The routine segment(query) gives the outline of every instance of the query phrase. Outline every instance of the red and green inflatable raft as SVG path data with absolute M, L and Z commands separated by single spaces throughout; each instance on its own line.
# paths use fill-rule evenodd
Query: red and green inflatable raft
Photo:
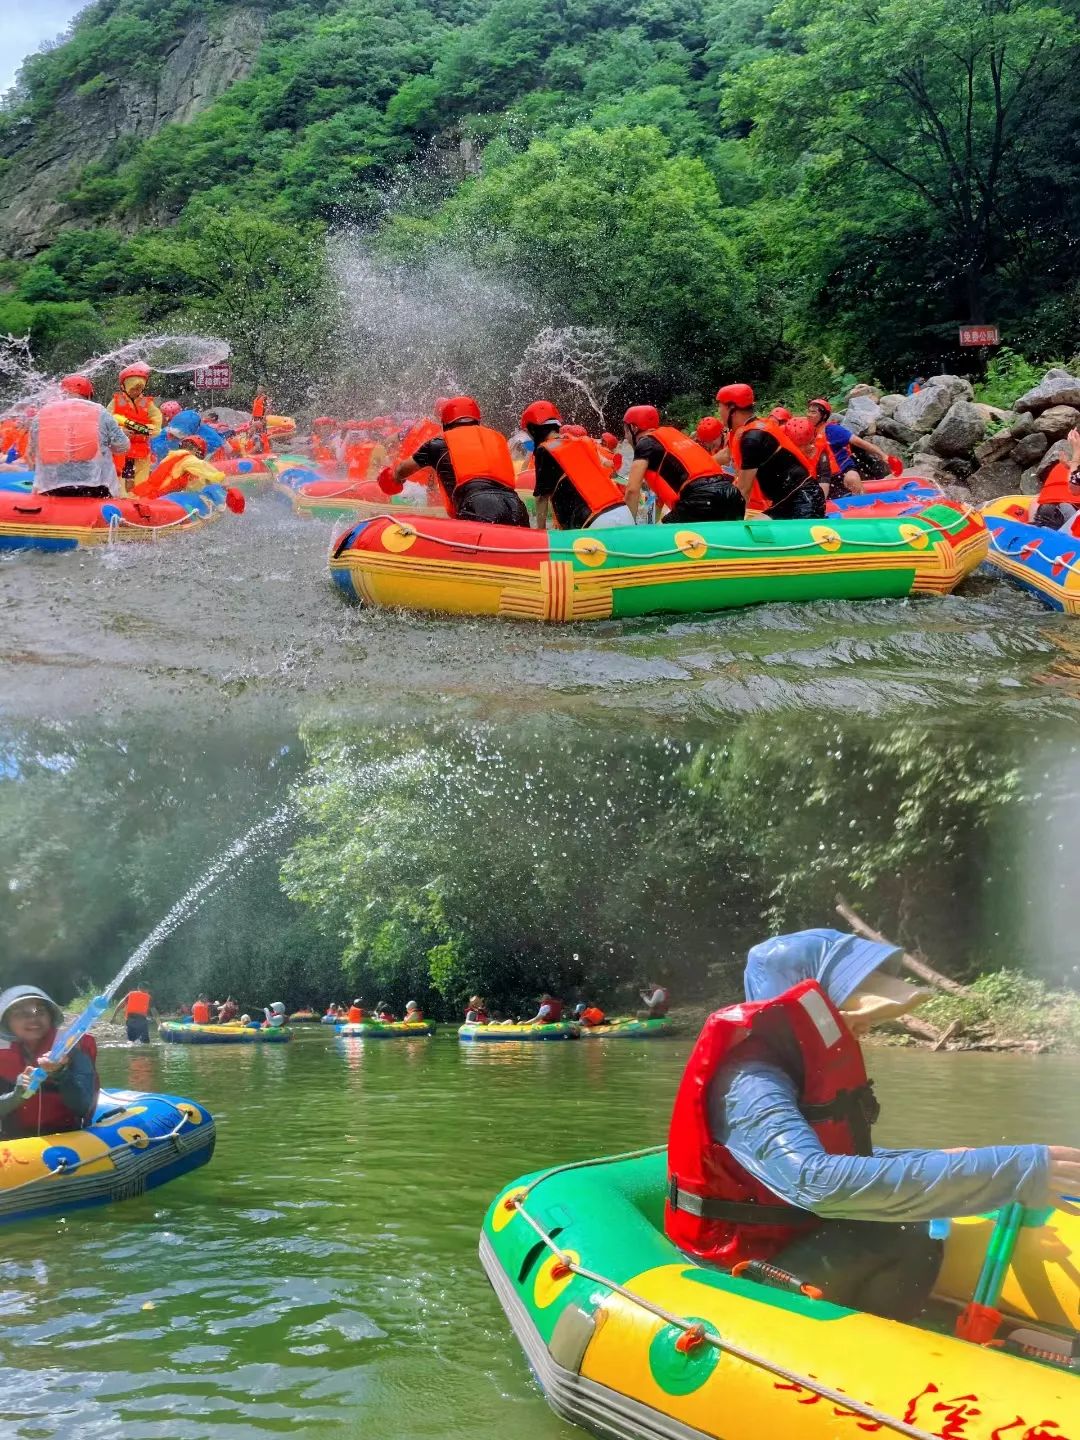
M 348 597 L 364 603 L 423 611 L 500 616 L 556 622 L 639 616 L 667 612 L 710 612 L 765 602 L 900 597 L 923 593 L 948 594 L 987 557 L 988 535 L 980 515 L 944 500 L 912 516 L 840 520 L 710 522 L 694 526 L 660 525 L 586 531 L 538 531 L 445 519 L 382 516 L 358 522 L 335 534 L 328 563 L 333 580 Z

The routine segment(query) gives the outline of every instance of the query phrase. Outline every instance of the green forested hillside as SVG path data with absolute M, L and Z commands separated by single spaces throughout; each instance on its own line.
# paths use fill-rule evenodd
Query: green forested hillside
M 722 374 L 818 389 L 829 380 L 829 362 L 894 383 L 960 361 L 954 343 L 958 321 L 997 320 L 1008 343 L 1036 360 L 1076 348 L 1080 301 L 1075 262 L 1080 226 L 1076 0 L 626 0 L 574 0 L 540 7 L 527 0 L 304 0 L 241 5 L 233 0 L 98 0 L 79 19 L 67 44 L 30 59 L 0 124 L 0 196 L 12 197 L 43 147 L 63 145 L 63 116 L 72 96 L 91 117 L 131 83 L 154 88 L 192 25 L 222 26 L 231 11 L 254 11 L 263 31 L 255 67 L 185 125 L 169 124 L 144 137 L 123 133 L 66 185 L 62 228 L 37 251 L 1 264 L 0 328 L 33 334 L 41 359 L 60 366 L 113 338 L 182 318 L 228 334 L 245 380 L 267 377 L 294 405 L 319 395 L 318 378 L 335 366 L 338 328 L 355 302 L 327 271 L 323 236 L 344 228 L 349 244 L 410 267 L 435 254 L 518 287 L 548 324 L 605 325 L 658 395 L 705 394 Z M 443 304 L 469 304 L 448 285 Z

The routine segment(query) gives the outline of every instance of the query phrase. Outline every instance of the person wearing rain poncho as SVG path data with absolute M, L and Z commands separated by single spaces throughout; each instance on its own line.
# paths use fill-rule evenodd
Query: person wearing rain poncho
M 1034 1208 L 1054 1205 L 1080 1190 L 1080 1150 L 1034 1144 L 951 1150 L 873 1148 L 870 1130 L 879 1113 L 857 1039 L 876 1023 L 908 1012 L 927 996 L 896 976 L 902 952 L 894 947 L 824 928 L 773 938 L 750 949 L 744 979 L 746 1002 L 716 1011 L 705 1023 L 677 1093 L 668 1145 L 669 1189 L 664 1223 L 669 1239 L 701 1261 L 731 1270 L 744 1261 L 764 1261 L 817 1288 L 836 1303 L 903 1320 L 915 1318 L 929 1297 L 941 1263 L 942 1244 L 930 1235 L 927 1221 L 981 1213 L 1017 1201 Z
M 266 1028 L 283 1028 L 287 1023 L 288 1016 L 283 1002 L 276 1001 L 268 1008 L 264 1008 L 265 1024 Z
M 92 1118 L 100 1088 L 96 1069 L 96 1043 L 91 1035 L 84 1035 L 64 1060 L 55 1063 L 44 1058 L 52 1047 L 64 1016 L 59 1006 L 41 989 L 26 984 L 7 988 L 0 995 L 0 1136 L 6 1139 L 57 1133 L 83 1128 Z M 45 1081 L 32 1097 L 25 1093 L 30 1071 L 39 1064 L 48 1073 Z

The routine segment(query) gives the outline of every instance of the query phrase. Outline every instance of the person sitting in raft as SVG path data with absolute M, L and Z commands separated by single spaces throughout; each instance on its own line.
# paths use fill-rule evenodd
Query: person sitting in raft
M 61 397 L 42 406 L 30 422 L 26 458 L 34 473 L 32 488 L 34 493 L 73 498 L 104 498 L 122 493 L 115 465 L 127 454 L 130 441 L 111 414 L 94 400 L 93 384 L 87 376 L 72 374 L 61 380 Z
M 146 480 L 132 488 L 131 494 L 140 498 L 157 498 L 180 490 L 227 483 L 225 474 L 207 461 L 207 443 L 201 434 L 194 434 L 171 438 L 172 447 L 162 461 L 154 467 Z
M 484 998 L 478 995 L 470 997 L 465 1015 L 465 1024 L 485 1025 L 491 1023 Z
M 203 994 L 197 997 L 191 1008 L 192 1023 L 199 1025 L 206 1025 L 211 1023 L 211 1010 L 209 1001 L 207 996 Z
M 606 1025 L 610 1023 L 602 1009 L 595 1005 L 583 1001 L 576 1005 L 574 1011 L 574 1020 L 580 1025 L 590 1028 Z
M 563 1017 L 564 1006 L 562 1001 L 545 992 L 541 997 L 538 1011 L 534 1016 L 522 1023 L 533 1025 L 555 1024 L 560 1022 Z
M 362 999 L 356 998 L 352 1003 L 345 1015 L 347 1023 L 354 1024 L 363 1022 L 367 1018 Z M 341 1013 L 339 1008 L 337 1014 Z
M 288 1018 L 284 1002 L 272 1002 L 270 1007 L 264 1007 L 265 1025 L 269 1028 L 280 1028 L 286 1026 Z
M 820 398 L 808 403 L 807 416 L 815 426 L 818 458 L 818 477 L 827 487 L 828 498 L 836 499 L 846 494 L 864 494 L 864 483 L 853 452 L 854 448 L 877 459 L 884 468 L 884 473 L 889 473 L 889 456 L 882 450 L 841 424 L 831 422 L 832 408 L 827 400 Z
M 1080 430 L 1074 429 L 1068 435 L 1069 451 L 1063 460 L 1054 465 L 1047 474 L 1035 504 L 1032 523 L 1041 528 L 1068 529 L 1080 512 Z
M 218 1023 L 223 1024 L 233 1023 L 237 1018 L 239 1011 L 238 1003 L 230 996 L 220 1006 L 218 1012 Z
M 669 992 L 667 988 L 650 979 L 646 979 L 644 991 L 640 992 L 640 997 L 644 1009 L 639 1018 L 650 1019 L 659 1019 L 667 1016 L 670 1003 Z
M 776 421 L 756 416 L 754 391 L 747 383 L 734 383 L 721 386 L 716 397 L 721 421 L 727 428 L 729 449 L 738 487 L 744 497 L 764 500 L 762 511 L 772 519 L 811 519 L 825 517 L 825 501 L 811 464 Z
M 159 1017 L 153 1006 L 150 991 L 135 989 L 128 992 L 116 1005 L 110 1019 L 113 1024 L 121 1008 L 125 1008 L 126 1034 L 127 1040 L 131 1043 L 149 1043 L 150 1038 L 149 1025 L 150 1017 L 157 1021 Z
M 384 1023 L 396 1023 L 396 1018 L 387 1003 L 381 1001 L 376 1004 L 374 1012 L 374 1016 L 377 1021 Z
M 704 521 L 742 520 L 746 503 L 716 457 L 696 441 L 673 427 L 662 426 L 659 411 L 653 405 L 633 405 L 625 412 L 624 423 L 627 440 L 633 445 L 633 460 L 628 474 L 625 496 L 628 507 L 636 519 L 643 483 L 647 485 L 667 511 L 662 523 L 698 523 Z
M 549 509 L 559 530 L 634 526 L 635 520 L 625 502 L 624 493 L 613 479 L 611 465 L 605 463 L 598 443 L 587 436 L 569 434 L 574 427 L 564 426 L 559 411 L 551 402 L 542 400 L 531 403 L 521 415 L 521 426 L 534 442 L 536 529 L 546 531 Z
M 982 1214 L 1016 1200 L 1038 1210 L 1080 1190 L 1080 1149 L 1023 1145 L 951 1150 L 921 1149 L 875 1151 L 870 1135 L 879 1112 L 857 1038 L 881 1021 L 905 1014 L 928 996 L 896 976 L 902 954 L 896 947 L 824 928 L 773 938 L 750 949 L 744 976 L 746 1002 L 719 1009 L 706 1020 L 677 1091 L 668 1144 L 669 1187 L 664 1229 L 672 1242 L 699 1260 L 730 1270 L 747 1260 L 762 1260 L 819 1289 L 834 1303 L 908 1322 L 918 1315 L 930 1295 L 942 1260 L 942 1244 L 930 1236 L 926 1222 L 936 1218 Z
M 55 1062 L 44 1058 L 54 1043 L 63 1018 L 61 1008 L 42 990 L 33 986 L 12 986 L 0 993 L 0 1092 L 0 1134 L 5 1140 L 81 1129 L 92 1119 L 100 1087 L 96 1066 L 97 1046 L 92 1036 L 85 1034 L 64 1061 Z M 30 1073 L 37 1065 L 49 1076 L 33 1096 L 25 1095 Z
M 380 470 L 376 482 L 386 495 L 400 494 L 406 480 L 421 470 L 432 470 L 446 512 L 453 518 L 529 528 L 529 515 L 516 489 L 514 464 L 507 440 L 498 432 L 482 424 L 478 403 L 470 396 L 457 396 L 443 402 L 439 417 L 444 433 L 419 446 L 412 456 Z
M 423 1013 L 416 1001 L 410 1000 L 406 1005 L 403 1020 L 405 1024 L 416 1023 L 423 1023 L 424 1019 Z

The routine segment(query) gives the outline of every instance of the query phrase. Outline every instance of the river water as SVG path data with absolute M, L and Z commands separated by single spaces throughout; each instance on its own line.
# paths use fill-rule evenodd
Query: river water
M 285 801 L 293 806 L 289 832 L 207 900 L 150 962 L 149 983 L 172 998 L 221 984 L 251 1004 L 351 998 L 339 963 L 355 920 L 400 878 L 410 902 L 432 882 L 484 940 L 517 956 L 518 999 L 542 984 L 544 955 L 582 951 L 625 1005 L 647 964 L 672 963 L 684 998 L 702 1007 L 732 998 L 745 945 L 765 932 L 770 904 L 795 904 L 796 924 L 829 924 L 836 887 L 862 884 L 871 913 L 902 912 L 934 954 L 954 946 L 996 965 L 1018 958 L 1050 979 L 1076 963 L 1080 652 L 1075 625 L 983 575 L 945 600 L 765 607 L 723 616 L 545 629 L 477 621 L 426 619 L 345 607 L 325 579 L 326 525 L 294 519 L 283 500 L 261 494 L 243 516 L 169 543 L 0 560 L 0 924 L 8 979 L 40 980 L 64 998 L 104 982 L 220 850 Z M 5 1229 L 0 1268 L 0 1433 L 29 1440 L 305 1436 L 545 1440 L 573 1433 L 547 1410 L 481 1273 L 474 1251 L 486 1202 L 508 1179 L 533 1167 L 661 1142 L 690 1034 L 667 1042 L 466 1049 L 448 1025 L 435 1040 L 364 1046 L 303 1029 L 285 1048 L 103 1047 L 104 1083 L 197 1097 L 218 1117 L 218 1151 L 209 1167 L 149 1197 L 85 1215 Z M 931 1054 L 878 1049 L 872 1060 L 885 1110 L 882 1143 L 1080 1142 L 1075 1103 L 1080 1060 L 1050 1056 Z M 908 728 L 916 740 L 882 771 L 873 747 Z M 282 879 L 307 845 L 316 860 L 291 898 Z M 358 862 L 351 839 L 364 821 L 377 842 Z M 978 811 L 979 845 L 950 828 Z M 897 860 L 882 847 L 896 823 Z M 729 782 L 708 790 L 714 762 Z

